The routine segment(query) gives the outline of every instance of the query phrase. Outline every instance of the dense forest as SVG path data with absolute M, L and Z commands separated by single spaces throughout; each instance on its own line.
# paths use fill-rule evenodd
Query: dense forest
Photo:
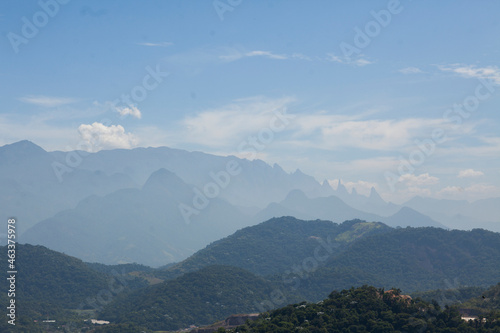
M 442 307 L 446 305 L 459 305 L 468 300 L 482 294 L 487 288 L 474 286 L 472 287 L 463 287 L 453 288 L 453 284 L 458 284 L 458 281 L 446 281 L 450 289 L 442 289 L 432 290 L 421 292 L 414 292 L 410 294 L 414 298 L 420 298 L 425 301 L 429 302 L 433 300 L 437 301 L 440 306 Z
M 192 325 L 206 325 L 236 313 L 259 312 L 258 304 L 262 300 L 272 297 L 275 289 L 271 283 L 240 268 L 228 266 L 209 266 L 195 272 L 188 273 L 181 277 L 128 294 L 124 294 L 118 297 L 106 306 L 100 315 L 100 318 L 119 323 L 133 323 L 143 325 L 154 330 L 176 329 Z M 295 301 L 301 298 L 295 297 Z
M 491 287 L 475 297 L 470 299 L 460 306 L 467 312 L 472 315 L 483 316 L 487 315 L 490 311 L 500 311 L 500 282 L 496 285 Z
M 42 329 L 41 325 L 33 323 L 55 318 L 60 326 L 69 323 L 81 323 L 76 326 L 83 326 L 83 320 L 91 316 L 95 317 L 96 313 L 108 300 L 109 296 L 113 297 L 117 294 L 144 287 L 148 284 L 145 280 L 127 274 L 119 267 L 110 267 L 106 269 L 95 270 L 93 265 L 86 264 L 81 260 L 43 247 L 26 244 L 16 244 L 16 259 L 15 263 L 17 272 L 15 298 L 17 306 L 17 331 L 36 332 Z M 0 322 L 0 331 L 7 332 L 10 328 L 4 320 Z M 9 301 L 6 293 L 1 293 L 0 299 L 4 305 Z M 7 247 L 0 247 L 1 255 L 6 257 Z M 4 273 L 7 269 L 7 258 L 4 257 Z
M 41 327 L 32 320 L 56 319 L 59 326 L 70 324 L 75 328 L 92 327 L 85 319 L 94 318 L 112 321 L 108 328 L 116 330 L 176 329 L 197 325 L 208 325 L 232 314 L 270 311 L 300 301 L 317 302 L 328 296 L 331 292 L 366 285 L 387 289 L 396 286 L 416 299 L 435 303 L 441 307 L 452 305 L 464 306 L 462 310 L 467 314 L 487 316 L 491 310 L 498 309 L 499 287 L 487 290 L 489 286 L 497 284 L 500 273 L 500 234 L 478 229 L 467 231 L 446 230 L 435 228 L 390 228 L 382 224 L 353 220 L 338 224 L 327 221 L 303 221 L 290 217 L 270 219 L 256 226 L 245 228 L 232 235 L 211 244 L 183 262 L 158 269 L 136 264 L 111 265 L 88 263 L 44 247 L 18 244 L 18 288 L 16 298 L 19 307 L 18 318 L 19 327 L 25 327 L 27 332 L 37 332 Z M 6 295 L 0 295 L 1 302 L 8 302 Z
M 468 322 L 463 320 L 457 307 L 449 307 L 441 308 L 437 302 L 428 303 L 420 299 L 413 300 L 405 295 L 401 295 L 399 289 L 393 289 L 386 291 L 369 286 L 364 286 L 357 288 L 332 292 L 327 299 L 316 303 L 308 303 L 304 302 L 291 305 L 269 312 L 262 314 L 258 320 L 250 322 L 233 330 L 233 332 L 291 332 L 295 331 L 332 333 L 337 332 L 376 332 L 380 333 L 385 332 L 458 332 L 462 333 L 473 332 L 500 332 L 500 312 L 493 312 L 486 316 L 484 321 L 477 320 Z
M 184 273 L 197 270 L 207 265 L 228 265 L 245 269 L 255 274 L 264 276 L 282 273 L 293 265 L 314 254 L 315 249 L 326 243 L 329 256 L 334 256 L 346 249 L 348 244 L 363 237 L 380 233 L 388 232 L 393 229 L 381 223 L 371 223 L 359 220 L 346 221 L 340 224 L 322 220 L 306 221 L 300 220 L 293 217 L 282 217 L 271 219 L 255 226 L 244 228 L 229 236 L 211 244 L 180 263 L 158 271 L 156 276 L 167 279 L 178 276 Z
M 397 286 L 407 293 L 437 289 L 454 288 L 469 286 L 488 287 L 497 283 L 500 275 L 500 234 L 480 229 L 470 231 L 448 230 L 436 228 L 405 228 L 363 238 L 351 244 L 348 249 L 330 260 L 309 275 L 307 279 L 298 279 L 300 290 L 310 300 L 319 300 L 325 298 L 330 289 L 338 290 L 366 284 L 387 288 Z

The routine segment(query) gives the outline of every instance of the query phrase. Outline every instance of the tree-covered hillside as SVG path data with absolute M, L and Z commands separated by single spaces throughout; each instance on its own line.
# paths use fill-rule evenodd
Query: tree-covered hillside
M 472 298 L 460 306 L 464 313 L 467 313 L 475 315 L 486 315 L 492 311 L 500 311 L 500 282 L 496 285 L 491 287 L 484 291 L 480 294 L 473 298 Z
M 170 267 L 163 272 L 158 272 L 157 275 L 165 278 L 169 278 L 181 275 L 182 273 L 194 271 L 209 265 L 228 265 L 243 268 L 251 272 L 262 276 L 282 273 L 293 265 L 299 263 L 304 259 L 315 255 L 316 248 L 321 248 L 321 255 L 327 254 L 329 258 L 336 255 L 345 249 L 347 245 L 355 240 L 374 234 L 388 232 L 392 229 L 380 223 L 370 223 L 359 220 L 347 221 L 341 224 L 321 220 L 309 221 L 300 220 L 293 217 L 280 217 L 271 219 L 258 225 L 242 229 L 229 236 L 211 244 L 180 263 Z
M 500 313 L 493 314 L 487 318 L 484 323 L 463 321 L 457 308 L 449 308 L 441 309 L 437 303 L 427 303 L 419 299 L 413 300 L 403 295 L 396 289 L 385 292 L 374 287 L 364 286 L 338 292 L 332 292 L 326 300 L 316 303 L 302 303 L 290 305 L 264 314 L 257 320 L 236 328 L 234 332 L 313 332 L 335 333 L 346 332 L 416 332 L 455 332 L 459 333 L 476 332 L 500 332 Z
M 85 310 L 90 313 L 101 308 L 109 299 L 135 288 L 141 288 L 148 284 L 141 279 L 132 277 L 121 270 L 111 269 L 108 274 L 94 270 L 81 260 L 46 248 L 42 246 L 34 246 L 26 244 L 16 244 L 15 268 L 17 272 L 15 279 L 15 295 L 17 322 L 16 326 L 19 332 L 37 332 L 42 328 L 33 324 L 34 320 L 54 319 L 59 323 L 77 322 L 82 323 L 85 318 L 81 316 L 77 310 Z M 0 247 L 4 265 L 4 272 L 7 272 L 7 246 Z M 9 301 L 6 293 L 2 293 L 1 302 L 6 308 Z M 4 333 L 9 326 L 4 326 L 3 320 L 0 331 Z M 6 281 L 3 285 L 8 286 Z
M 274 286 L 266 280 L 242 269 L 228 266 L 209 266 L 195 272 L 189 273 L 170 281 L 143 289 L 122 297 L 118 297 L 112 302 L 108 304 L 100 315 L 101 319 L 107 320 L 117 323 L 132 323 L 144 326 L 154 330 L 171 330 L 186 327 L 192 324 L 209 324 L 233 314 L 239 313 L 258 312 L 258 302 L 273 297 Z
M 108 276 L 95 271 L 87 266 L 84 262 L 79 259 L 54 251 L 42 246 L 37 246 L 16 244 L 16 258 L 15 265 L 18 272 L 17 277 L 17 289 L 16 296 L 20 302 L 43 302 L 47 304 L 59 306 L 63 308 L 76 308 L 84 301 L 86 297 L 97 294 L 100 290 L 108 288 Z M 3 246 L 0 250 L 7 264 L 7 248 Z
M 399 287 L 406 293 L 439 289 L 444 290 L 415 294 L 442 305 L 453 297 L 457 303 L 484 290 L 474 287 L 487 287 L 497 283 L 500 275 L 500 234 L 478 229 L 471 231 L 450 231 L 434 228 L 416 228 L 392 229 L 380 223 L 371 223 L 355 220 L 337 224 L 327 221 L 301 221 L 289 216 L 270 220 L 256 226 L 243 229 L 230 236 L 215 242 L 189 259 L 176 265 L 162 269 L 156 269 L 134 264 L 111 266 L 84 263 L 80 260 L 41 246 L 17 245 L 16 267 L 19 271 L 16 300 L 19 305 L 19 322 L 24 324 L 28 331 L 36 332 L 37 327 L 31 328 L 34 319 L 54 317 L 60 322 L 72 322 L 82 324 L 82 317 L 74 309 L 82 309 L 118 325 L 109 327 L 146 327 L 153 330 L 177 329 L 193 325 L 211 324 L 232 314 L 268 311 L 298 301 L 319 301 L 333 291 L 368 285 L 383 288 Z M 489 315 L 484 311 L 498 308 L 499 285 L 469 302 L 462 310 L 474 314 Z M 146 276 L 149 282 L 158 284 L 148 286 L 145 280 L 132 276 Z M 4 294 L 0 299 L 5 305 L 7 300 Z M 161 283 L 158 276 L 169 279 Z M 0 251 L 7 255 L 7 250 L 4 246 Z
M 363 238 L 352 244 L 349 249 L 331 260 L 300 282 L 300 290 L 310 299 L 322 299 L 330 289 L 337 290 L 367 284 L 388 288 L 398 286 L 406 292 L 422 291 L 446 287 L 446 281 L 452 280 L 457 281 L 462 286 L 489 286 L 496 283 L 500 274 L 500 234 L 480 229 L 475 229 L 471 231 L 445 230 L 437 228 L 404 228 L 381 234 Z

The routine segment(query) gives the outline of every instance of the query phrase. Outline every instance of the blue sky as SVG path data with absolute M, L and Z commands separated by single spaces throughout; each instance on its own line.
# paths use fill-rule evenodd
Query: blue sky
M 328 178 L 334 185 L 338 179 L 365 194 L 372 185 L 387 199 L 400 202 L 414 195 L 473 200 L 500 195 L 500 29 L 498 1 L 253 1 L 244 0 L 198 1 L 41 1 L 4 1 L 0 3 L 0 102 L 0 146 L 27 138 L 48 150 L 101 149 L 164 146 L 246 158 L 260 158 L 269 163 L 277 163 L 290 173 L 298 168 L 321 181 Z

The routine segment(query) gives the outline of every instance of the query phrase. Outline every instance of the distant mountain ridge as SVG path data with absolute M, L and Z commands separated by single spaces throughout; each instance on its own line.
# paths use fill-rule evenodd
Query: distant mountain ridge
M 500 232 L 500 198 L 493 198 L 478 200 L 474 202 L 470 203 L 464 200 L 451 200 L 427 198 L 417 196 L 404 203 L 404 206 L 412 208 L 430 217 L 435 220 L 454 228 L 469 230 L 473 228 L 482 228 L 498 232 Z
M 289 174 L 276 164 L 271 166 L 259 160 L 250 161 L 231 156 L 219 156 L 164 147 L 108 150 L 96 153 L 74 152 L 48 152 L 27 140 L 0 147 L 0 184 L 10 190 L 0 193 L 0 218 L 17 217 L 19 241 L 44 245 L 89 261 L 113 264 L 136 262 L 156 266 L 182 260 L 212 242 L 241 228 L 259 223 L 274 217 L 291 216 L 309 220 L 319 219 L 340 222 L 353 219 L 384 222 L 390 226 L 434 226 L 443 228 L 472 221 L 469 216 L 474 209 L 481 210 L 481 216 L 495 214 L 500 206 L 495 198 L 466 205 L 451 218 L 447 212 L 436 213 L 434 200 L 420 206 L 416 199 L 404 207 L 385 202 L 373 187 L 369 196 L 361 196 L 354 190 L 350 194 L 340 180 L 335 191 L 326 180 L 322 184 L 299 170 Z M 437 219 L 421 214 L 425 208 Z M 136 238 L 138 231 L 144 235 L 144 240 Z M 0 233 L 0 241 L 5 242 L 5 233 Z M 450 208 L 462 204 L 450 202 Z M 232 176 L 228 170 L 238 170 Z M 63 170 L 64 174 L 58 174 L 56 170 Z M 487 225 L 495 227 L 494 221 Z
M 164 169 L 154 172 L 142 189 L 126 189 L 117 191 L 102 197 L 93 196 L 81 201 L 75 209 L 64 211 L 49 219 L 40 222 L 22 235 L 21 240 L 26 243 L 43 245 L 69 254 L 90 262 L 99 262 L 108 264 L 127 263 L 135 262 L 152 266 L 158 266 L 183 259 L 207 243 L 228 235 L 245 225 L 246 217 L 238 210 L 220 198 L 213 198 L 201 216 L 194 216 L 189 224 L 185 221 L 179 209 L 179 204 L 191 199 L 193 195 L 192 188 L 173 173 Z
M 76 168 L 66 174 L 63 182 L 59 181 L 53 166 L 56 161 L 51 154 L 29 141 L 26 140 L 0 147 L 0 186 L 7 191 L 0 191 L 0 217 L 3 222 L 10 217 L 16 217 L 18 220 L 17 227 L 20 234 L 43 219 L 50 217 L 62 210 L 72 208 L 81 200 L 90 195 L 103 195 L 122 188 L 129 188 L 138 186 L 128 176 L 118 173 L 107 175 L 102 172 L 83 170 Z
M 306 196 L 304 192 L 297 189 L 290 192 L 284 200 L 278 203 L 273 203 L 258 213 L 254 218 L 255 221 L 262 221 L 273 217 L 288 216 L 294 216 L 300 219 L 318 219 L 330 220 L 338 223 L 346 220 L 355 219 L 360 219 L 368 221 L 377 221 L 382 222 L 392 227 L 404 227 L 408 226 L 419 227 L 430 226 L 443 228 L 447 228 L 446 226 L 410 208 L 406 207 L 399 208 L 392 216 L 385 217 L 370 213 L 367 213 L 351 207 L 338 197 L 334 195 L 326 197 L 320 197 L 310 198 Z M 371 197 L 377 202 L 382 200 L 373 188 Z M 341 189 L 340 193 L 344 192 Z
M 123 173 L 129 176 L 138 184 L 143 184 L 151 174 L 159 169 L 164 168 L 174 173 L 185 182 L 201 189 L 208 183 L 214 182 L 211 172 L 215 174 L 225 171 L 229 162 L 237 163 L 241 170 L 237 177 L 231 177 L 229 185 L 218 195 L 233 205 L 261 207 L 270 202 L 280 200 L 285 197 L 288 192 L 295 188 L 299 188 L 308 193 L 320 192 L 321 186 L 313 177 L 306 175 L 299 170 L 292 173 L 287 173 L 277 164 L 271 166 L 260 160 L 251 161 L 233 156 L 219 156 L 198 152 L 193 152 L 165 147 L 146 148 L 103 150 L 89 155 L 84 158 L 78 168 L 82 170 L 95 171 L 99 170 L 107 174 Z M 55 152 L 51 155 L 57 160 L 64 164 L 65 153 Z

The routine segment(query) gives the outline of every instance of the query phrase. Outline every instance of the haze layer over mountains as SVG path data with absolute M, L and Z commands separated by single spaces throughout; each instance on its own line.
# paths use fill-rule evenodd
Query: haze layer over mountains
M 158 266 L 182 260 L 209 244 L 246 226 L 254 225 L 273 217 L 288 216 L 309 220 L 320 219 L 338 222 L 356 218 L 384 223 L 393 227 L 426 226 L 456 229 L 483 228 L 500 232 L 500 197 L 470 202 L 416 197 L 401 205 L 385 202 L 373 187 L 368 197 L 347 190 L 340 182 L 335 191 L 326 180 L 322 183 L 298 170 L 289 174 L 276 164 L 271 166 L 260 160 L 251 161 L 231 156 L 225 157 L 164 147 L 105 150 L 96 153 L 47 151 L 29 141 L 21 141 L 0 147 L 0 184 L 5 190 L 0 193 L 0 209 L 3 221 L 14 215 L 17 219 L 21 242 L 43 245 L 88 261 L 110 264 L 136 262 L 153 266 Z

